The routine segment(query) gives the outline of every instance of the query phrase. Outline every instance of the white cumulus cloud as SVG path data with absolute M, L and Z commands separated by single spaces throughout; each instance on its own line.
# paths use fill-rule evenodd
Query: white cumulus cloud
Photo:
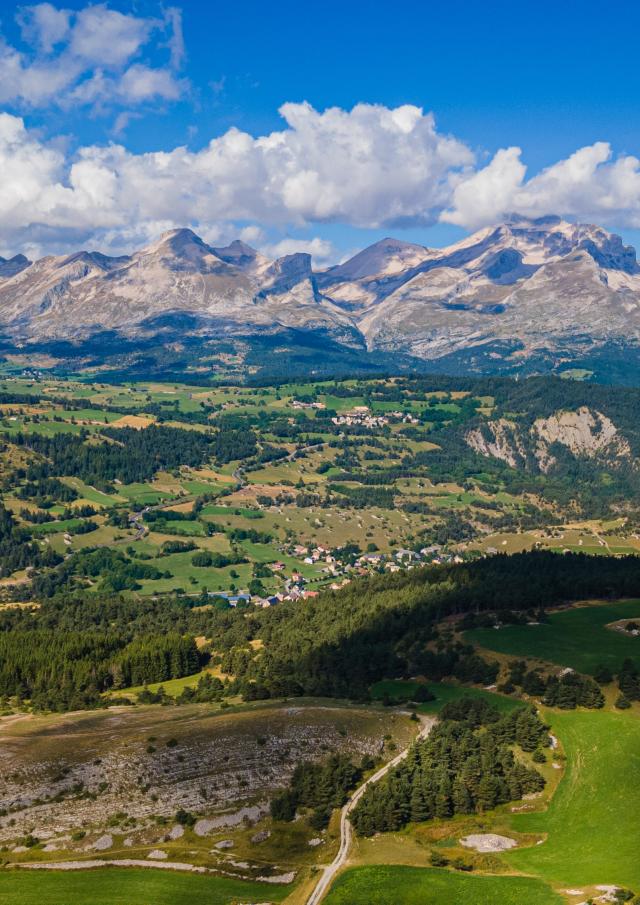
M 267 257 L 276 258 L 298 253 L 306 253 L 311 255 L 314 267 L 320 267 L 334 261 L 336 257 L 336 250 L 330 241 L 317 237 L 307 239 L 285 238 L 273 244 L 261 245 L 260 249 Z
M 573 219 L 594 221 L 611 226 L 640 228 L 640 161 L 635 156 L 625 155 L 615 158 L 608 142 L 599 142 L 584 147 L 526 181 L 526 168 L 521 159 L 522 149 L 512 148 L 498 151 L 487 166 L 461 178 L 454 190 L 449 208 L 443 212 L 441 220 L 472 228 L 496 222 L 512 212 L 531 217 L 557 214 Z
M 99 109 L 124 104 L 137 105 L 152 100 L 175 100 L 187 91 L 187 82 L 176 75 L 184 55 L 180 11 L 174 8 L 168 9 L 162 18 L 141 17 L 122 13 L 102 3 L 89 5 L 76 12 L 59 8 L 47 2 L 23 8 L 18 16 L 23 42 L 21 47 L 10 45 L 0 34 L 0 103 L 26 109 L 83 104 Z M 166 48 L 167 65 L 152 66 L 144 54 Z
M 334 250 L 324 238 L 278 240 L 277 236 L 314 224 L 340 222 L 365 228 L 400 230 L 403 226 L 449 222 L 470 229 L 497 222 L 511 213 L 533 216 L 556 214 L 611 226 L 640 227 L 640 161 L 631 155 L 615 156 L 607 143 L 596 142 L 528 178 L 520 148 L 501 148 L 488 163 L 479 164 L 473 151 L 458 138 L 438 132 L 433 115 L 411 105 L 394 108 L 361 103 L 349 110 L 332 108 L 319 112 L 306 103 L 286 103 L 281 109 L 283 128 L 257 137 L 233 127 L 195 152 L 185 147 L 135 154 L 120 143 L 83 146 L 69 153 L 29 130 L 18 116 L 0 112 L 0 243 L 4 249 L 77 247 L 81 243 L 121 250 L 168 227 L 187 225 L 212 238 L 240 235 L 277 255 L 308 250 L 319 263 L 334 257 Z M 154 76 L 139 75 L 142 85 L 140 98 L 154 91 Z M 63 22 L 45 32 L 47 42 L 62 32 Z M 139 62 L 130 62 L 121 77 Z M 93 91 L 90 80 L 84 90 Z

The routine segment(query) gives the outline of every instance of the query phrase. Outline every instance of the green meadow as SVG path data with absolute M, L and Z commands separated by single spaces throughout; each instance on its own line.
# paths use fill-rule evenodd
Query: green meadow
M 600 665 L 606 665 L 616 673 L 625 658 L 640 658 L 640 637 L 633 637 L 605 628 L 609 623 L 622 619 L 640 618 L 640 600 L 577 607 L 551 614 L 548 623 L 536 625 L 520 625 L 506 626 L 498 630 L 488 628 L 470 630 L 464 634 L 467 640 L 486 649 L 518 657 L 537 658 L 572 668 L 584 673 L 593 674 Z
M 482 877 L 457 873 L 441 869 L 378 865 L 352 868 L 339 876 L 325 900 L 326 905 L 561 905 L 563 898 L 555 893 L 542 881 L 524 877 Z
M 640 783 L 640 721 L 636 712 L 579 711 L 564 713 L 547 713 L 548 722 L 561 741 L 567 758 L 566 771 L 546 812 L 515 815 L 512 819 L 513 829 L 519 832 L 545 834 L 543 844 L 510 852 L 503 856 L 511 868 L 541 877 L 550 882 L 572 886 L 590 884 L 614 884 L 640 891 Z
M 218 877 L 211 877 L 156 869 L 107 868 L 73 872 L 51 871 L 0 871 L 0 905 L 135 905 L 235 905 L 239 902 L 281 902 L 290 891 L 285 887 Z
M 373 700 L 383 700 L 386 696 L 392 701 L 397 700 L 406 701 L 411 700 L 411 695 L 415 694 L 418 689 L 426 686 L 434 696 L 434 700 L 419 704 L 417 710 L 422 713 L 438 713 L 446 703 L 464 696 L 483 699 L 502 712 L 508 712 L 521 705 L 521 701 L 491 692 L 476 688 L 436 682 L 420 683 L 408 680 L 384 680 L 374 684 L 370 690 Z

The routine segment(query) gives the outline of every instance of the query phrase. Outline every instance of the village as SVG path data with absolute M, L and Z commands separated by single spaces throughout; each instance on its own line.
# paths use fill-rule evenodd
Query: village
M 377 551 L 371 551 L 357 555 L 349 547 L 332 549 L 321 544 L 311 548 L 298 543 L 282 551 L 302 559 L 305 564 L 312 565 L 321 564 L 322 576 L 316 579 L 307 579 L 301 572 L 294 569 L 289 577 L 285 574 L 286 564 L 281 561 L 270 563 L 270 569 L 283 578 L 283 590 L 264 597 L 252 594 L 247 590 L 236 592 L 210 592 L 209 596 L 224 599 L 231 608 L 251 605 L 261 608 L 273 607 L 283 602 L 293 602 L 316 599 L 323 590 L 339 591 L 355 578 L 375 574 L 394 573 L 428 564 L 461 563 L 463 559 L 462 555 L 445 552 L 441 545 L 433 544 L 418 551 L 402 548 L 388 554 Z M 309 588 L 310 583 L 316 585 L 317 589 Z
M 358 426 L 372 429 L 386 426 L 393 422 L 397 422 L 409 424 L 419 424 L 419 419 L 412 414 L 400 411 L 391 411 L 384 414 L 373 414 L 367 405 L 358 405 L 349 410 L 331 417 L 331 421 L 334 425 L 351 427 Z M 306 402 L 294 399 L 291 404 L 294 409 L 301 410 L 326 410 L 325 404 L 320 402 Z

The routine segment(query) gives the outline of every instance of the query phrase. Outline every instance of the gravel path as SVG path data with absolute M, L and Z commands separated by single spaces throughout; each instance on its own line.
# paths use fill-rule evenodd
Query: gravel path
M 339 850 L 333 862 L 325 868 L 316 886 L 307 901 L 306 905 L 318 905 L 328 890 L 337 873 L 346 863 L 350 850 L 353 832 L 349 816 L 368 787 L 377 782 L 386 775 L 386 773 L 407 757 L 410 745 L 362 784 L 354 793 L 342 810 L 340 824 L 341 837 Z M 436 721 L 435 717 L 423 719 L 423 724 L 416 740 L 424 738 L 428 735 Z

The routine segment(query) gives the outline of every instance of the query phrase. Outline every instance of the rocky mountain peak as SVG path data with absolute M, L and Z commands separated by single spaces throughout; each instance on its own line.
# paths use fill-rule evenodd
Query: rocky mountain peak
M 0 257 L 0 278 L 8 278 L 20 272 L 30 266 L 31 262 L 24 254 L 18 254 L 9 259 L 7 259 Z
M 505 223 L 483 229 L 446 248 L 436 249 L 387 237 L 336 266 L 314 274 L 310 255 L 298 252 L 272 261 L 241 240 L 214 248 L 188 228 L 171 230 L 129 257 L 112 258 L 92 250 L 43 258 L 31 264 L 20 254 L 9 261 L 0 260 L 0 334 L 25 341 L 51 337 L 75 338 L 108 329 L 135 336 L 163 317 L 194 316 L 206 331 L 249 335 L 265 330 L 320 330 L 342 342 L 364 346 L 372 353 L 402 353 L 433 361 L 435 367 L 479 370 L 491 373 L 533 368 L 535 362 L 569 362 L 615 345 L 640 350 L 640 274 L 634 249 L 598 225 L 570 223 L 557 217 L 538 218 L 510 217 Z
M 391 238 L 383 238 L 360 252 L 344 263 L 330 268 L 321 275 L 321 284 L 326 285 L 347 280 L 354 281 L 400 273 L 408 268 L 413 267 L 432 256 L 433 252 L 423 246 Z
M 302 281 L 308 281 L 315 282 L 312 270 L 312 260 L 310 254 L 298 252 L 281 257 L 268 266 L 262 275 L 261 283 L 263 292 L 276 292 L 280 293 L 291 289 Z

